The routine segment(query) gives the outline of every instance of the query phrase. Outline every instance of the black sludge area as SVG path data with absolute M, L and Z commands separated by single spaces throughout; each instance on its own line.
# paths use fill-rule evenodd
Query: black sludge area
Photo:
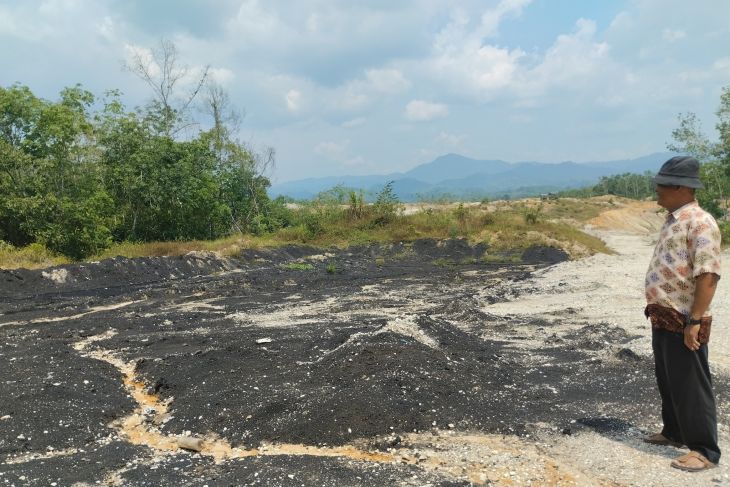
M 105 425 L 113 419 L 129 413 L 134 409 L 136 403 L 126 394 L 119 372 L 110 365 L 79 356 L 64 340 L 44 338 L 37 330 L 22 330 L 16 329 L 4 332 L 6 342 L 0 349 L 3 361 L 0 401 L 0 416 L 9 418 L 0 421 L 0 456 L 7 458 L 35 452 L 50 452 L 91 445 L 106 438 L 114 432 Z
M 221 487 L 240 486 L 281 487 L 317 486 L 326 487 L 366 487 L 396 485 L 446 487 L 465 487 L 471 485 L 468 481 L 446 480 L 439 475 L 425 472 L 417 467 L 382 464 L 371 464 L 334 458 L 318 458 L 306 456 L 289 456 L 285 459 L 274 457 L 264 457 L 236 460 L 217 465 L 213 462 L 188 456 L 166 459 L 151 465 L 139 465 L 127 470 L 121 477 L 125 486 L 136 487 L 153 487 L 161 485 L 180 486 L 217 486 Z
M 116 440 L 94 444 L 90 444 L 73 454 L 63 455 L 55 457 L 34 459 L 19 463 L 8 463 L 0 464 L 0 485 L 33 486 L 68 486 L 88 483 L 103 482 L 107 485 L 113 485 L 118 478 L 118 473 L 126 470 L 128 463 L 141 459 L 146 459 L 150 457 L 150 453 L 147 448 L 132 446 L 125 442 Z
M 460 468 L 435 469 L 418 462 L 400 462 L 388 456 L 401 447 L 389 438 L 421 433 L 438 442 L 439 433 L 527 435 L 539 424 L 558 431 L 591 428 L 606 434 L 631 427 L 645 428 L 656 420 L 654 380 L 650 360 L 628 349 L 633 338 L 601 323 L 589 323 L 556 334 L 551 323 L 490 316 L 483 308 L 508 293 L 510 283 L 527 278 L 536 269 L 566 258 L 556 250 L 534 248 L 524 252 L 522 262 L 502 263 L 482 258 L 490 249 L 460 241 L 439 242 L 423 240 L 412 244 L 322 250 L 296 247 L 244 253 L 240 259 L 220 259 L 204 253 L 173 259 L 121 260 L 61 268 L 66 280 L 42 276 L 41 271 L 15 271 L 0 282 L 0 358 L 9 365 L 0 370 L 0 458 L 4 463 L 0 483 L 23 485 L 17 479 L 71 479 L 60 474 L 66 465 L 97 465 L 97 470 L 78 468 L 73 482 L 105 482 L 112 477 L 120 485 L 471 485 Z M 197 455 L 168 446 L 179 435 L 202 437 L 214 446 Z M 276 445 L 313 447 L 308 455 L 276 449 Z M 725 394 L 728 386 L 719 379 L 718 396 Z M 361 452 L 379 453 L 380 457 L 362 457 Z

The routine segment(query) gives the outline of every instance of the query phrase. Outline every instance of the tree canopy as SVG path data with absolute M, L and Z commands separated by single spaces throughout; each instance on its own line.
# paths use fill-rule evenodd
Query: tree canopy
M 15 84 L 0 90 L 0 208 L 0 239 L 17 246 L 38 242 L 53 250 L 78 259 L 98 253 L 115 241 L 140 241 L 217 238 L 235 232 L 267 227 L 271 203 L 265 193 L 270 181 L 262 175 L 262 166 L 272 161 L 273 153 L 262 156 L 251 151 L 235 139 L 220 115 L 210 130 L 199 130 L 192 137 L 176 138 L 174 128 L 189 120 L 185 110 L 170 109 L 171 104 L 155 100 L 136 110 L 127 110 L 116 91 L 98 98 L 78 85 L 63 90 L 55 102 L 36 97 L 27 86 Z M 218 110 L 223 95 L 218 91 Z

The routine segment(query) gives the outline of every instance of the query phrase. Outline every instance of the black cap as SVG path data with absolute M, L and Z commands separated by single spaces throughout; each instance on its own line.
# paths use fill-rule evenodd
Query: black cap
M 699 162 L 695 158 L 688 156 L 677 156 L 670 159 L 663 164 L 658 173 L 652 180 L 657 184 L 683 186 L 693 188 L 705 188 L 699 178 Z

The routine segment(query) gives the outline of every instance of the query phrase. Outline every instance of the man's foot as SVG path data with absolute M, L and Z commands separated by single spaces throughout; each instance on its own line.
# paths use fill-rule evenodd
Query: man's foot
M 671 466 L 678 469 L 689 472 L 696 472 L 715 468 L 717 465 L 709 461 L 708 459 L 698 452 L 694 451 L 690 451 L 689 453 L 675 459 L 671 462 Z
M 655 445 L 668 446 L 673 446 L 679 448 L 685 446 L 682 443 L 669 439 L 660 433 L 656 433 L 648 436 L 643 439 L 643 442 Z

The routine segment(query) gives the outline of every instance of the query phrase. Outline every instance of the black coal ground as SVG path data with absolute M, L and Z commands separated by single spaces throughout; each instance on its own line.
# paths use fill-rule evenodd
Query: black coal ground
M 298 247 L 245 253 L 240 260 L 221 261 L 205 254 L 181 258 L 115 259 L 94 264 L 66 266 L 67 279 L 63 285 L 42 277 L 41 271 L 1 271 L 0 276 L 0 417 L 0 485 L 42 485 L 105 481 L 113 474 L 125 485 L 470 485 L 466 480 L 412 466 L 297 455 L 244 458 L 220 463 L 188 453 L 160 457 L 147 447 L 128 444 L 109 424 L 131 413 L 137 405 L 124 388 L 120 372 L 111 365 L 81 354 L 71 345 L 114 328 L 116 335 L 93 343 L 92 349 L 109 350 L 136 366 L 137 376 L 162 398 L 171 398 L 170 418 L 160 429 L 167 434 L 217 435 L 242 448 L 255 448 L 264 443 L 289 443 L 322 446 L 358 444 L 374 450 L 391 446 L 386 437 L 415 431 L 438 435 L 439 430 L 528 435 L 537 425 L 577 435 L 585 427 L 619 438 L 630 428 L 648 429 L 658 418 L 651 360 L 625 348 L 632 338 L 621 329 L 593 322 L 569 333 L 556 333 L 549 322 L 499 318 L 479 311 L 483 301 L 498 301 L 511 282 L 527 278 L 534 269 L 566 258 L 554 250 L 532 249 L 523 255 L 523 264 L 484 263 L 480 258 L 487 249 L 456 240 L 443 243 L 420 241 L 408 246 L 368 247 L 329 251 L 323 259 L 317 249 Z M 717 378 L 717 396 L 727 395 L 727 379 Z M 299 261 L 311 262 L 312 267 L 287 265 Z

